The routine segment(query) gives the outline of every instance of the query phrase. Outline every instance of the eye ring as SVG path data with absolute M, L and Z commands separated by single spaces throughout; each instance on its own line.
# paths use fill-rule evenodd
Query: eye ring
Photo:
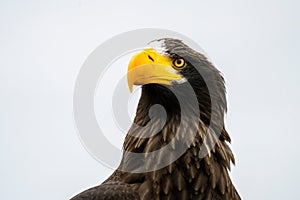
M 184 68 L 186 65 L 186 63 L 184 59 L 182 58 L 177 58 L 173 60 L 173 65 L 176 70 L 180 70 Z

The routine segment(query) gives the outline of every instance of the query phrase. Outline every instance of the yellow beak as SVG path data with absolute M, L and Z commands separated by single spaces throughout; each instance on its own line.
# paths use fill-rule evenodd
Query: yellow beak
M 172 66 L 172 59 L 165 56 L 159 54 L 153 49 L 146 49 L 134 55 L 129 62 L 127 75 L 128 85 L 131 93 L 133 89 L 133 85 L 142 85 L 152 83 L 162 84 L 167 85 L 171 85 L 173 81 L 177 81 L 182 79 L 182 77 Z

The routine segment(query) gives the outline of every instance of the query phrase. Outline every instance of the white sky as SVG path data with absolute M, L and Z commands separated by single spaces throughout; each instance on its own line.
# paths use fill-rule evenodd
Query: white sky
M 259 0 L 231 1 L 218 0 L 184 1 L 108 1 L 104 2 L 87 0 L 67 1 L 57 1 L 0 1 L 0 147 L 0 199 L 63 199 L 67 199 L 84 189 L 100 183 L 108 177 L 112 171 L 99 163 L 90 156 L 82 146 L 75 130 L 72 107 L 72 98 L 75 80 L 82 63 L 97 46 L 114 35 L 134 29 L 152 27 L 170 29 L 181 33 L 191 38 L 202 46 L 216 66 L 222 71 L 227 82 L 229 107 L 226 124 L 233 141 L 232 146 L 238 164 L 232 170 L 232 178 L 243 199 L 299 199 L 300 159 L 298 148 L 300 138 L 298 126 L 300 106 L 300 69 L 299 52 L 300 18 L 298 1 Z M 98 116 L 106 113 L 96 110 Z

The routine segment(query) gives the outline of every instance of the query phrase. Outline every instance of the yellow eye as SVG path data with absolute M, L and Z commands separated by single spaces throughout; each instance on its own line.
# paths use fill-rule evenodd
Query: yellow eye
M 178 59 L 174 59 L 173 62 L 174 67 L 176 70 L 180 70 L 184 68 L 186 65 L 186 63 L 184 59 L 182 58 L 176 58 Z

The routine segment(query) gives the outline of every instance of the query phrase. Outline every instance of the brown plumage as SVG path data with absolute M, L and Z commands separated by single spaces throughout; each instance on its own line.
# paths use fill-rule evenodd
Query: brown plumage
M 194 108 L 186 88 L 187 84 L 176 84 L 169 86 L 165 86 L 157 84 L 147 84 L 142 86 L 142 94 L 138 106 L 134 122 L 141 126 L 146 126 L 150 122 L 149 111 L 151 106 L 158 104 L 163 106 L 167 114 L 167 119 L 161 131 L 149 138 L 145 137 L 151 129 L 136 129 L 134 125 L 129 131 L 124 142 L 124 154 L 119 168 L 105 181 L 101 185 L 85 191 L 76 196 L 71 200 L 80 200 L 89 199 L 93 200 L 126 199 L 138 200 L 151 199 L 157 200 L 162 199 L 168 199 L 227 200 L 239 200 L 240 198 L 228 174 L 231 163 L 235 163 L 233 155 L 228 145 L 230 138 L 224 126 L 224 117 L 227 107 L 226 103 L 224 79 L 218 70 L 201 54 L 193 50 L 179 40 L 173 39 L 162 39 L 157 41 L 162 43 L 165 50 L 165 54 L 171 58 L 180 57 L 187 61 L 187 67 L 179 73 L 186 78 L 196 94 L 198 108 Z M 153 163 L 153 158 L 145 156 L 145 163 L 134 159 L 126 152 L 145 153 L 152 152 L 170 144 L 171 148 L 167 157 L 159 153 L 156 159 L 157 163 Z M 170 159 L 170 164 L 157 170 L 140 173 L 128 172 L 121 170 L 128 167 L 134 169 L 144 165 L 154 166 L 160 162 Z M 151 114 L 152 127 L 161 126 L 163 113 L 154 110 Z M 171 163 L 181 143 L 186 149 L 178 159 Z M 181 108 L 177 99 L 178 95 L 184 98 L 186 106 Z M 184 128 L 179 130 L 183 133 L 180 138 L 176 137 L 177 132 L 180 122 Z M 197 126 L 196 137 L 193 132 L 192 126 Z M 207 154 L 199 155 L 200 150 L 204 149 Z M 196 109 L 200 110 L 200 116 L 194 113 Z M 217 106 L 212 106 L 212 101 L 217 102 Z M 176 90 L 176 96 L 171 92 Z M 187 141 L 192 141 L 189 145 Z

